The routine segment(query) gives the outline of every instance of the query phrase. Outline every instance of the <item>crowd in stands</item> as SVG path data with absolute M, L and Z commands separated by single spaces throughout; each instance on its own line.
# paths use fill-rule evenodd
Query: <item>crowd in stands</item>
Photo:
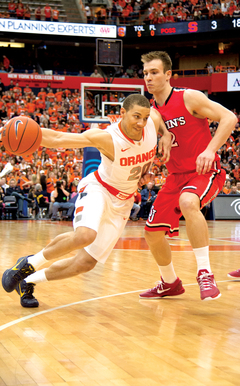
M 33 10 L 31 9 L 29 4 L 24 4 L 23 5 L 22 0 L 9 0 L 8 5 L 8 10 L 6 11 L 2 14 L 0 14 L 0 17 L 5 18 L 12 18 L 29 20 L 34 17 L 32 16 L 34 15 L 35 20 L 39 20 L 50 21 L 58 22 L 59 20 L 59 11 L 57 5 L 54 5 L 52 8 L 48 3 L 43 7 L 42 8 L 39 6 Z M 65 21 L 67 20 L 62 20 Z
M 237 0 L 187 0 L 183 1 L 175 0 L 171 1 L 159 0 L 155 0 L 152 2 L 145 0 L 113 0 L 111 9 L 103 5 L 97 8 L 93 7 L 89 4 L 85 6 L 85 14 L 87 23 L 106 24 L 153 24 L 170 23 L 194 20 L 219 19 L 226 17 L 231 17 L 236 18 L 240 17 L 240 5 Z M 5 18 L 13 18 L 29 20 L 30 19 L 59 22 L 59 11 L 57 6 L 51 7 L 48 3 L 43 7 L 38 6 L 36 9 L 32 10 L 28 4 L 26 5 L 22 3 L 22 0 L 9 0 L 8 6 L 8 10 L 1 14 L 0 17 Z M 63 21 L 67 21 L 66 16 Z
M 88 4 L 85 8 L 88 23 L 123 24 L 131 24 L 136 22 L 138 24 L 153 24 L 170 23 L 195 20 L 219 19 L 226 17 L 231 17 L 236 18 L 240 17 L 240 4 L 234 0 L 187 0 L 183 1 L 175 0 L 171 1 L 159 0 L 154 0 L 152 3 L 145 0 L 116 0 L 118 1 L 113 1 L 111 10 L 104 6 L 103 6 L 95 12 Z

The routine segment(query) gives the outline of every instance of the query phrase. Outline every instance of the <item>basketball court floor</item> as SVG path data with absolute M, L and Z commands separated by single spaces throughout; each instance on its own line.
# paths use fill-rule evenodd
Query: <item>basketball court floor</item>
M 209 221 L 211 266 L 222 295 L 218 300 L 205 302 L 200 300 L 199 290 L 196 280 L 196 263 L 188 240 L 183 222 L 181 222 L 179 238 L 170 239 L 176 273 L 182 279 L 186 292 L 179 297 L 148 301 L 139 299 L 139 293 L 153 286 L 159 278 L 159 272 L 146 244 L 143 234 L 144 222 L 129 222 L 123 234 L 107 262 L 104 266 L 98 264 L 93 271 L 77 277 L 60 281 L 38 284 L 35 293 L 40 303 L 40 307 L 36 309 L 21 308 L 17 292 L 7 293 L 0 287 L 0 386 L 182 386 L 240 386 L 240 282 L 227 278 L 227 273 L 240 267 L 240 221 Z M 59 233 L 71 231 L 71 224 L 62 222 L 41 221 L 0 221 L 1 243 L 0 274 L 15 263 L 17 258 L 37 252 Z

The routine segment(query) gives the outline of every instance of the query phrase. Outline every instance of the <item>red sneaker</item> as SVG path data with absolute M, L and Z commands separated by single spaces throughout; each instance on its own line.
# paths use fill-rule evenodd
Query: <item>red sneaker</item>
M 198 273 L 198 277 L 196 278 L 200 288 L 200 292 L 201 300 L 214 300 L 220 297 L 222 295 L 217 287 L 213 274 L 204 269 L 205 270 L 200 270 Z
M 240 279 L 240 269 L 238 269 L 238 270 L 230 272 L 228 275 L 228 277 L 230 277 L 236 279 Z
M 158 282 L 158 285 L 155 287 L 146 291 L 146 292 L 140 294 L 139 297 L 143 299 L 159 299 L 166 296 L 176 296 L 184 293 L 186 291 L 185 290 L 182 285 L 182 281 L 178 278 L 176 279 L 174 283 L 168 284 L 170 283 L 165 283 L 163 279 L 161 278 L 162 281 Z

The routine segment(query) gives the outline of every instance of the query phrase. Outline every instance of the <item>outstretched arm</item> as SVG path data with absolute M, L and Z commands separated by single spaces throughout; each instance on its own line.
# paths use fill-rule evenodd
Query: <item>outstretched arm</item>
M 214 160 L 216 151 L 224 144 L 234 129 L 237 122 L 237 118 L 232 112 L 221 105 L 208 99 L 203 93 L 195 90 L 186 90 L 184 94 L 184 99 L 186 107 L 192 115 L 201 119 L 208 118 L 215 121 L 219 122 L 218 128 L 214 136 L 210 142 L 205 150 L 197 157 L 196 164 L 196 171 L 200 174 L 204 174 L 210 171 L 212 163 Z
M 114 159 L 114 148 L 111 135 L 108 133 L 99 129 L 91 129 L 86 131 L 81 134 L 68 133 L 58 132 L 48 129 L 42 128 L 42 138 L 41 145 L 45 147 L 52 148 L 64 147 L 65 148 L 76 148 L 95 147 L 103 154 L 112 160 Z
M 161 160 L 164 162 L 168 162 L 170 158 L 170 154 L 172 138 L 171 135 L 167 129 L 163 120 L 159 112 L 155 109 L 151 108 L 151 112 L 150 115 L 154 122 L 156 129 L 157 133 L 161 133 L 161 139 L 159 140 L 158 147 L 158 151 L 161 155 L 162 152 L 162 155 Z

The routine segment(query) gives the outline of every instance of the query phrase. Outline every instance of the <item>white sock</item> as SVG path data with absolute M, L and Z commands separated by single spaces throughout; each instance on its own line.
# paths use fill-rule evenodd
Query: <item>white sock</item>
M 42 282 L 46 282 L 47 280 L 45 273 L 46 268 L 35 272 L 27 277 L 25 280 L 27 283 L 34 283 L 36 284 Z
M 49 260 L 46 260 L 43 254 L 43 250 L 42 250 L 36 254 L 32 256 L 29 256 L 27 260 L 28 260 L 28 264 L 29 262 L 35 269 L 36 270 L 42 265 L 46 263 Z
M 171 284 L 176 281 L 177 278 L 173 265 L 172 261 L 169 265 L 165 266 L 158 266 L 160 273 L 164 281 L 165 282 Z
M 200 269 L 201 270 L 205 269 L 206 270 L 210 273 L 211 273 L 211 270 L 209 256 L 209 246 L 205 246 L 207 247 L 197 248 L 193 248 L 193 251 L 195 255 L 197 263 L 197 267 L 198 273 Z

